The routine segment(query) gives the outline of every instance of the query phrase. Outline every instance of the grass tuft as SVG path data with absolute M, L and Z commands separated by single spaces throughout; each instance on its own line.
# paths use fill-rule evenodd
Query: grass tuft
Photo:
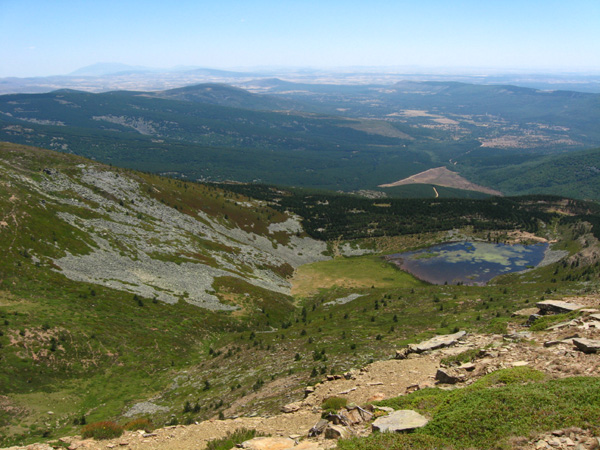
M 333 396 L 335 397 L 330 397 L 324 400 L 321 407 L 325 412 L 335 413 L 347 405 L 347 398 L 337 397 Z
M 236 430 L 233 432 L 228 432 L 224 438 L 212 440 L 208 441 L 207 445 L 206 450 L 229 450 L 246 441 L 262 435 L 254 429 L 239 428 L 241 429 Z

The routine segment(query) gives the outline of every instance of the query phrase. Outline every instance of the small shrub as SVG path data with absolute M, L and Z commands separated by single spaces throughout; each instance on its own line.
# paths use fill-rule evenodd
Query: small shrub
M 470 349 L 462 352 L 456 355 L 447 356 L 441 360 L 441 363 L 447 365 L 459 365 L 465 363 L 473 362 L 478 356 L 481 351 L 479 348 L 474 349 Z
M 564 322 L 578 317 L 580 314 L 578 311 L 564 314 L 557 314 L 544 316 L 539 318 L 531 325 L 530 330 L 533 331 L 542 331 L 553 325 L 554 325 L 560 322 Z
M 130 421 L 123 426 L 124 430 L 132 431 L 143 430 L 147 432 L 150 432 L 154 430 L 154 427 L 152 423 L 149 419 L 141 418 Z
M 89 424 L 83 427 L 81 432 L 84 439 L 91 438 L 98 440 L 109 439 L 120 437 L 123 433 L 123 428 L 119 425 L 113 422 L 109 421 L 98 422 Z
M 338 411 L 347 405 L 347 398 L 337 397 L 333 396 L 335 397 L 330 397 L 324 400 L 321 407 L 325 412 L 330 412 L 334 413 Z
M 263 435 L 252 429 L 241 428 L 233 432 L 228 432 L 226 436 L 220 439 L 211 440 L 207 442 L 206 450 L 229 450 L 235 447 L 245 441 Z
M 195 419 L 193 417 L 189 416 L 185 418 L 183 424 L 186 425 L 190 425 L 195 423 Z

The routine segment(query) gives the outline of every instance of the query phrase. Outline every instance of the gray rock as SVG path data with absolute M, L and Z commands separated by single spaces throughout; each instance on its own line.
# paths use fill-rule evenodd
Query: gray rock
M 437 370 L 435 378 L 439 383 L 446 384 L 454 384 L 465 381 L 466 377 L 465 374 L 461 373 L 455 369 L 447 368 L 449 369 L 441 368 Z
M 350 407 L 345 410 L 341 410 L 341 415 L 345 416 L 349 425 L 355 425 L 363 422 L 368 421 L 372 418 L 373 414 L 366 410 L 357 406 L 353 407 Z
M 543 346 L 547 348 L 550 347 L 562 344 L 565 343 L 561 340 L 551 340 L 543 343 Z M 572 343 L 572 342 L 573 341 L 569 342 Z
M 124 415 L 126 417 L 131 417 L 139 415 L 147 415 L 161 412 L 165 412 L 169 411 L 169 408 L 162 406 L 160 406 L 150 402 L 141 402 L 132 406 Z
M 331 425 L 331 424 L 326 427 L 324 434 L 326 439 L 344 439 L 349 437 L 352 433 L 346 427 L 338 425 Z
M 454 334 L 438 336 L 418 344 L 412 344 L 409 346 L 410 352 L 421 353 L 441 348 L 448 347 L 454 345 L 462 338 L 466 335 L 466 331 L 460 331 Z
M 285 405 L 281 408 L 281 412 L 286 413 L 292 413 L 298 411 L 301 407 L 300 403 L 299 402 L 295 402 L 293 403 L 292 403 Z
M 527 331 L 519 331 L 521 332 L 517 332 L 503 335 L 504 338 L 508 340 L 512 340 L 517 341 L 524 339 L 530 339 L 532 335 L 531 332 Z
M 600 349 L 600 340 L 595 340 L 583 338 L 573 338 L 573 344 L 581 351 L 585 353 L 597 353 Z
M 308 436 L 310 437 L 314 437 L 319 435 L 322 434 L 325 429 L 328 425 L 329 423 L 328 421 L 324 419 L 320 419 L 309 431 Z
M 411 410 L 398 410 L 386 416 L 381 417 L 375 420 L 372 425 L 373 431 L 388 432 L 398 432 L 411 430 L 425 426 L 428 422 L 428 419 L 416 412 Z
M 396 350 L 395 357 L 395 359 L 402 360 L 407 358 L 409 353 L 410 353 L 410 349 L 408 348 L 401 348 L 403 349 Z
M 540 310 L 542 314 L 566 313 L 578 310 L 584 308 L 584 306 L 573 303 L 563 301 L 553 300 L 547 300 L 536 303 L 536 305 Z

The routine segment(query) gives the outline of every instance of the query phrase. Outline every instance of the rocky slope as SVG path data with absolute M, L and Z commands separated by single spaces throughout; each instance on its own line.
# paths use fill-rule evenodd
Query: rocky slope
M 3 194 L 10 198 L 14 209 L 41 209 L 51 212 L 51 221 L 60 222 L 79 232 L 78 237 L 85 245 L 76 253 L 67 247 L 59 257 L 50 258 L 31 250 L 32 259 L 49 265 L 69 279 L 101 285 L 173 304 L 181 299 L 201 307 L 216 310 L 236 309 L 236 305 L 224 304 L 214 294 L 213 281 L 219 277 L 231 277 L 241 279 L 257 287 L 289 295 L 290 285 L 282 271 L 310 262 L 326 259 L 326 244 L 301 235 L 302 228 L 297 218 L 279 214 L 276 221 L 260 226 L 252 216 L 259 209 L 268 209 L 265 204 L 247 199 L 228 199 L 218 192 L 214 195 L 222 197 L 221 203 L 244 221 L 244 229 L 227 215 L 207 213 L 203 208 L 207 193 L 196 186 L 185 187 L 185 192 L 194 190 L 198 207 L 193 210 L 180 211 L 176 204 L 168 205 L 161 201 L 161 187 L 150 178 L 142 179 L 140 174 L 126 173 L 98 164 L 71 159 L 58 166 L 30 168 L 23 159 L 34 155 L 23 154 L 22 149 L 8 149 L 0 152 L 0 170 L 7 175 L 2 186 Z M 17 217 L 3 217 L 0 233 L 7 238 L 20 226 Z
M 340 376 L 329 376 L 313 387 L 307 388 L 304 400 L 284 406 L 281 414 L 268 417 L 243 417 L 225 420 L 211 420 L 187 426 L 172 426 L 148 432 L 128 432 L 119 438 L 107 441 L 83 440 L 79 437 L 67 437 L 59 440 L 71 450 L 82 449 L 128 448 L 134 450 L 167 449 L 203 449 L 209 440 L 222 438 L 229 432 L 242 428 L 250 428 L 272 438 L 259 438 L 242 445 L 246 449 L 321 449 L 333 447 L 339 437 L 366 436 L 371 433 L 372 414 L 368 413 L 366 418 L 352 420 L 352 406 L 342 410 L 333 421 L 345 416 L 345 426 L 324 425 L 334 430 L 309 437 L 311 430 L 318 423 L 322 413 L 321 405 L 326 398 L 341 397 L 347 399 L 349 405 L 361 405 L 375 413 L 375 417 L 387 414 L 386 408 L 369 406 L 374 402 L 436 386 L 448 389 L 460 389 L 499 369 L 526 366 L 539 371 L 552 379 L 581 375 L 596 376 L 600 370 L 600 298 L 593 296 L 571 299 L 566 305 L 576 305 L 581 314 L 579 318 L 556 324 L 541 332 L 530 332 L 522 325 L 514 324 L 506 335 L 456 333 L 443 339 L 437 338 L 409 347 L 408 351 L 397 352 L 394 359 L 378 361 Z M 600 438 L 594 436 L 592 432 L 575 427 L 568 427 L 530 436 L 515 436 L 511 444 L 513 448 L 537 449 L 594 449 L 600 447 Z M 469 350 L 479 350 L 473 362 L 459 365 L 448 363 L 452 358 Z M 53 447 L 44 444 L 36 444 L 25 447 L 11 447 L 11 450 L 45 450 Z M 580 342 L 593 342 L 596 347 L 583 347 Z M 545 312 L 547 305 L 541 304 L 535 311 Z

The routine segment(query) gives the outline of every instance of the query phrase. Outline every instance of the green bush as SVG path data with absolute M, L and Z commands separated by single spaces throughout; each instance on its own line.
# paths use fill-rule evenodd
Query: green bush
M 365 438 L 354 438 L 338 441 L 337 450 L 385 450 L 389 449 L 398 450 L 411 450 L 415 449 L 424 450 L 453 449 L 445 440 L 430 436 L 409 434 L 387 433 L 377 433 Z
M 451 355 L 444 358 L 441 361 L 442 364 L 451 365 L 459 365 L 465 363 L 473 362 L 479 354 L 481 350 L 479 349 L 470 349 L 455 355 Z
M 553 325 L 571 320 L 580 316 L 579 312 L 575 311 L 570 313 L 562 314 L 547 315 L 539 318 L 531 325 L 530 330 L 533 331 L 542 331 Z
M 83 427 L 81 432 L 83 438 L 93 438 L 97 440 L 117 438 L 123 434 L 123 428 L 119 425 L 113 422 L 109 421 L 103 421 L 89 424 Z
M 347 399 L 339 397 L 329 397 L 322 402 L 321 408 L 326 412 L 330 412 L 334 413 L 338 411 L 347 405 Z

